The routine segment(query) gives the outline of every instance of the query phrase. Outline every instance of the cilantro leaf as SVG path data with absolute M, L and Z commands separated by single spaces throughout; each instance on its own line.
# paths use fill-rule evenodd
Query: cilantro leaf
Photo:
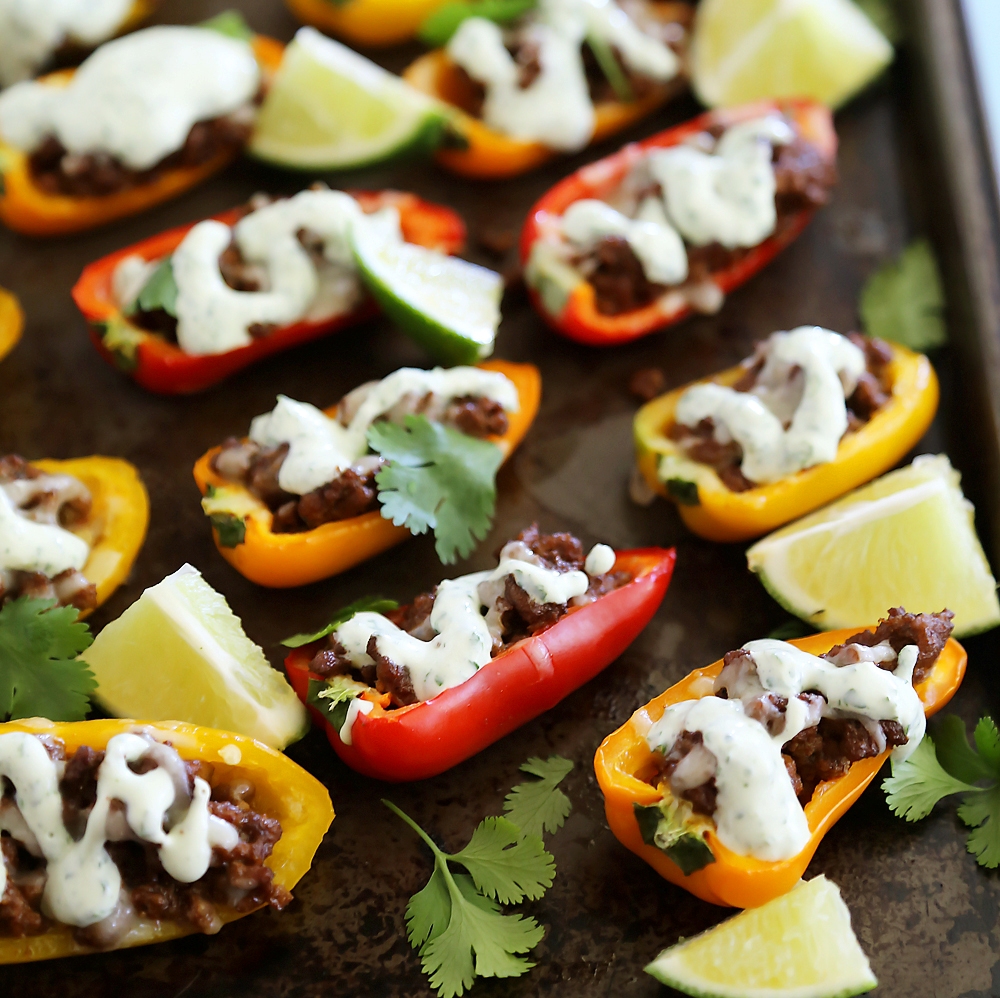
M 467 868 L 480 892 L 504 904 L 519 903 L 526 897 L 533 900 L 539 899 L 552 884 L 555 873 L 554 859 L 545 849 L 541 838 L 535 835 L 524 835 L 518 826 L 503 817 L 486 817 L 476 829 L 468 845 L 450 858 Z
M 950 775 L 938 762 L 933 741 L 930 736 L 925 735 L 918 747 L 906 761 L 892 764 L 892 776 L 883 781 L 882 788 L 887 794 L 887 802 L 892 812 L 908 821 L 915 821 L 927 816 L 940 800 L 952 794 L 977 789 L 969 784 Z
M 312 643 L 327 636 L 358 613 L 363 612 L 384 613 L 398 608 L 398 602 L 376 596 L 367 596 L 359 599 L 344 607 L 336 613 L 325 627 L 314 633 L 302 633 L 294 635 L 280 642 L 284 647 L 297 648 Z
M 503 914 L 499 901 L 481 892 L 488 886 L 497 897 L 539 897 L 550 884 L 555 864 L 538 839 L 523 839 L 519 829 L 504 818 L 487 818 L 480 824 L 466 848 L 453 855 L 444 853 L 419 825 L 388 800 L 382 802 L 416 832 L 433 853 L 435 868 L 426 886 L 411 897 L 406 913 L 408 939 L 421 956 L 421 966 L 441 998 L 456 998 L 472 985 L 476 977 L 510 977 L 522 975 L 534 965 L 522 955 L 539 943 L 545 931 L 533 917 Z M 468 874 L 452 873 L 449 863 L 465 865 Z
M 254 33 L 245 20 L 242 14 L 237 10 L 229 9 L 199 23 L 198 27 L 212 30 L 229 37 L 244 41 L 248 41 L 253 38 Z
M 387 421 L 374 423 L 368 430 L 368 444 L 390 462 L 376 475 L 383 517 L 418 534 L 433 528 L 436 539 L 436 550 L 442 562 L 448 564 L 471 553 L 476 541 L 484 538 L 492 522 L 496 497 L 495 475 L 504 455 L 496 444 L 474 438 L 419 415 L 407 415 L 404 427 Z
M 958 809 L 958 817 L 968 826 L 974 829 L 967 838 L 967 851 L 975 856 L 979 864 L 994 870 L 1000 863 L 1000 785 L 995 785 L 987 789 L 973 788 L 974 792 L 967 795 Z
M 974 739 L 980 758 L 985 766 L 989 771 L 989 776 L 995 779 L 1000 778 L 1000 735 L 992 718 L 985 716 L 980 719 L 974 731 Z
M 78 621 L 79 611 L 74 607 L 56 607 L 54 600 L 21 597 L 5 605 L 0 611 L 0 720 L 38 716 L 57 721 L 83 720 L 89 708 L 89 694 L 98 686 L 88 666 L 76 657 L 90 645 L 93 639 L 88 626 Z
M 178 291 L 172 268 L 172 258 L 167 256 L 158 266 L 149 277 L 129 310 L 130 315 L 138 310 L 146 312 L 161 310 L 176 318 L 176 303 Z
M 983 779 L 996 778 L 999 774 L 986 763 L 969 745 L 964 722 L 957 715 L 947 715 L 934 725 L 934 735 L 938 761 L 951 776 L 970 784 Z
M 346 721 L 350 702 L 360 696 L 369 688 L 366 684 L 358 682 L 345 675 L 338 675 L 329 680 L 310 680 L 307 695 L 307 704 L 320 710 L 338 731 Z
M 418 30 L 418 37 L 426 44 L 434 48 L 444 47 L 465 20 L 473 17 L 482 18 L 502 24 L 512 21 L 536 7 L 536 0 L 454 0 L 435 10 L 423 21 Z
M 557 786 L 573 768 L 573 762 L 560 756 L 551 756 L 545 760 L 534 756 L 519 768 L 524 772 L 539 777 L 539 781 L 527 781 L 516 786 L 505 798 L 504 810 L 508 819 L 520 828 L 523 835 L 542 837 L 544 831 L 553 833 L 560 828 L 571 811 L 572 805 L 569 799 Z
M 948 339 L 943 317 L 945 303 L 940 275 L 932 247 L 925 238 L 913 242 L 905 249 L 897 263 L 888 262 L 868 280 L 861 293 L 859 307 L 863 324 L 868 335 L 896 342 L 916 350 L 922 350 L 943 345 Z

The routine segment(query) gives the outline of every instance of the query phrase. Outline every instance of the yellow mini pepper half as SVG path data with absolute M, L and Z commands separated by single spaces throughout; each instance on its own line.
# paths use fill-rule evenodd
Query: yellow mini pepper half
M 99 456 L 65 460 L 44 459 L 30 462 L 45 473 L 69 475 L 81 481 L 92 494 L 92 508 L 86 520 L 69 528 L 89 543 L 91 551 L 81 573 L 97 588 L 98 606 L 107 600 L 115 589 L 125 581 L 144 541 L 149 519 L 149 501 L 147 492 L 135 467 L 125 460 Z
M 267 506 L 244 487 L 221 478 L 211 465 L 220 448 L 216 447 L 204 454 L 194 466 L 194 478 L 203 496 L 203 508 L 213 521 L 213 534 L 217 548 L 226 560 L 245 577 L 260 585 L 282 588 L 304 585 L 338 574 L 386 550 L 411 536 L 407 528 L 394 525 L 377 510 L 348 519 L 323 524 L 313 529 L 297 533 L 274 533 L 271 529 L 273 516 Z M 493 360 L 478 366 L 504 374 L 516 385 L 521 408 L 509 416 L 508 430 L 502 437 L 489 438 L 502 449 L 506 459 L 520 443 L 534 419 L 540 402 L 541 382 L 538 370 L 532 365 Z M 224 523 L 237 526 L 237 536 L 220 536 L 220 515 Z M 325 411 L 332 417 L 337 413 L 334 405 Z
M 287 757 L 249 737 L 179 722 L 140 722 L 119 719 L 61 723 L 36 718 L 0 724 L 0 734 L 22 731 L 61 739 L 70 755 L 83 745 L 102 751 L 113 736 L 142 728 L 170 742 L 184 760 L 207 762 L 212 770 L 210 782 L 214 785 L 245 779 L 254 785 L 254 809 L 281 822 L 282 834 L 265 864 L 274 872 L 275 883 L 290 891 L 309 869 L 315 853 L 335 815 L 326 789 L 312 776 Z M 0 965 L 94 953 L 93 949 L 75 942 L 72 927 L 54 926 L 42 934 L 20 938 L 0 937 Z M 197 931 L 187 922 L 141 920 L 115 948 L 128 948 L 174 939 Z M 230 909 L 220 912 L 222 922 L 229 923 L 247 914 Z
M 400 43 L 414 37 L 424 19 L 448 0 L 286 0 L 287 7 L 304 23 L 345 38 L 354 44 L 365 46 L 382 46 Z
M 767 861 L 734 853 L 719 841 L 710 820 L 703 835 L 715 860 L 687 875 L 662 851 L 643 840 L 634 807 L 655 805 L 664 798 L 662 791 L 647 781 L 655 775 L 654 755 L 646 741 L 646 734 L 668 705 L 713 694 L 713 683 L 723 667 L 722 660 L 702 669 L 697 670 L 635 712 L 627 723 L 606 738 L 595 755 L 595 772 L 604 797 L 607 820 L 615 837 L 669 881 L 714 904 L 744 908 L 756 907 L 789 891 L 802 876 L 824 835 L 863 792 L 886 760 L 889 751 L 854 763 L 843 777 L 820 784 L 804 809 L 811 835 L 803 851 L 784 861 Z M 928 716 L 942 708 L 954 695 L 964 676 L 967 657 L 962 645 L 950 638 L 927 678 L 915 687 Z M 812 654 L 821 654 L 859 632 L 855 627 L 794 640 L 789 643 Z
M 0 288 L 0 359 L 6 356 L 14 347 L 20 339 L 23 330 L 24 320 L 23 312 L 17 298 L 7 290 Z
M 843 437 L 834 460 L 798 472 L 784 479 L 741 492 L 730 491 L 710 466 L 691 460 L 668 434 L 680 396 L 690 385 L 683 386 L 645 404 L 635 416 L 634 433 L 638 469 L 652 490 L 676 502 L 683 521 L 695 533 L 711 541 L 738 542 L 761 536 L 820 507 L 890 469 L 921 439 L 935 415 L 939 398 L 938 379 L 927 357 L 893 343 L 889 369 L 892 385 L 891 398 L 865 425 Z M 747 372 L 744 366 L 736 366 L 704 380 L 731 386 Z

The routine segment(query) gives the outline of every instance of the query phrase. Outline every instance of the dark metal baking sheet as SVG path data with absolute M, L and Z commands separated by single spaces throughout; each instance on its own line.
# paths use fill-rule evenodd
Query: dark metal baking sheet
M 530 911 L 548 928 L 533 971 L 518 980 L 478 982 L 472 992 L 482 998 L 648 996 L 667 993 L 640 969 L 660 948 L 717 922 L 727 914 L 664 882 L 609 834 L 590 762 L 597 744 L 638 706 L 689 671 L 779 624 L 785 616 L 746 570 L 742 547 L 713 545 L 690 537 L 666 502 L 641 510 L 626 499 L 634 405 L 625 387 L 637 367 L 659 364 L 672 386 L 731 364 L 771 331 L 809 321 L 845 331 L 855 325 L 857 293 L 866 275 L 915 233 L 930 231 L 950 251 L 940 232 L 966 231 L 935 170 L 940 139 L 913 80 L 941 80 L 926 45 L 928 11 L 956 16 L 948 0 L 917 0 L 908 9 L 923 35 L 887 78 L 839 115 L 841 182 L 833 200 L 792 248 L 730 300 L 720 312 L 609 353 L 580 347 L 549 334 L 519 293 L 507 296 L 497 354 L 539 364 L 545 381 L 541 414 L 520 452 L 501 473 L 496 527 L 467 568 L 482 567 L 502 541 L 530 520 L 618 545 L 677 545 L 678 569 L 663 608 L 621 660 L 553 710 L 452 771 L 422 784 L 394 787 L 361 778 L 340 764 L 317 731 L 289 753 L 328 785 L 338 815 L 287 912 L 254 914 L 219 933 L 125 952 L 9 968 L 0 972 L 2 994 L 96 998 L 120 991 L 158 998 L 430 995 L 404 932 L 404 904 L 429 876 L 428 856 L 415 837 L 378 802 L 388 796 L 451 847 L 460 847 L 481 817 L 498 812 L 526 757 L 560 752 L 577 762 L 567 787 L 575 808 L 564 829 L 549 840 L 560 870 L 554 886 Z M 152 498 L 151 532 L 129 581 L 93 619 L 97 627 L 116 616 L 147 587 L 189 560 L 228 598 L 249 632 L 280 663 L 279 638 L 323 623 L 330 609 L 372 591 L 404 599 L 436 582 L 442 573 L 428 538 L 417 538 L 339 578 L 291 592 L 253 587 L 224 563 L 211 542 L 190 472 L 195 457 L 227 434 L 244 432 L 250 417 L 271 407 L 277 391 L 325 405 L 358 383 L 424 358 L 384 320 L 275 358 L 202 395 L 171 400 L 146 394 L 99 360 L 68 294 L 83 264 L 136 239 L 231 206 L 259 189 L 293 192 L 303 180 L 247 162 L 169 205 L 95 233 L 41 243 L 0 232 L 0 282 L 18 292 L 29 315 L 25 338 L 0 368 L 0 452 L 60 457 L 102 453 L 124 456 L 141 468 Z M 976 996 L 1000 993 L 999 883 L 966 855 L 958 822 L 948 809 L 913 827 L 891 817 L 875 784 L 825 838 L 810 868 L 840 884 L 885 996 Z M 623 137 L 519 180 L 488 185 L 453 178 L 426 164 L 402 164 L 329 180 L 347 186 L 397 186 L 455 206 L 469 222 L 471 257 L 500 266 L 475 245 L 478 231 L 516 229 L 533 199 L 574 166 L 694 114 L 694 103 L 683 99 Z M 934 358 L 944 382 L 945 405 L 921 450 L 951 450 L 977 499 L 997 509 L 997 444 L 974 405 L 984 376 L 979 330 L 958 256 L 946 262 L 962 375 L 947 350 Z M 989 635 L 968 641 L 971 670 L 954 706 L 970 722 L 997 703 L 991 675 L 999 642 Z M 239 3 L 254 28 L 288 40 L 296 26 L 278 0 Z M 206 0 L 167 0 L 160 19 L 193 23 L 226 5 Z M 416 48 L 378 54 L 383 63 L 399 69 Z

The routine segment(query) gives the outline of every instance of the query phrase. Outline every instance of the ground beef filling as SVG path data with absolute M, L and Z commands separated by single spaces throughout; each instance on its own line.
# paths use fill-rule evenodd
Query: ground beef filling
M 200 166 L 222 153 L 239 151 L 247 141 L 253 126 L 254 116 L 252 106 L 248 105 L 231 115 L 197 123 L 191 129 L 183 146 L 149 169 L 140 171 L 129 168 L 114 156 L 103 152 L 84 154 L 69 153 L 56 137 L 50 135 L 29 157 L 29 168 L 34 182 L 45 194 L 75 197 L 101 197 L 153 183 L 167 170 Z
M 197 883 L 185 884 L 175 880 L 162 868 L 156 847 L 140 841 L 107 842 L 106 850 L 118 867 L 134 913 L 137 918 L 185 922 L 204 933 L 215 933 L 222 925 L 220 910 L 247 912 L 265 904 L 280 910 L 292 899 L 288 891 L 273 883 L 273 873 L 264 863 L 283 832 L 279 822 L 253 809 L 254 788 L 248 781 L 213 786 L 210 812 L 238 829 L 241 841 L 230 851 L 215 849 L 209 871 Z M 40 907 L 45 880 L 44 861 L 36 858 L 5 834 L 0 841 L 9 880 L 0 902 L 0 937 L 37 935 L 47 930 L 53 922 L 41 914 Z M 53 740 L 47 746 L 56 759 L 65 759 L 66 769 L 60 785 L 66 826 L 75 839 L 82 837 L 88 815 L 96 800 L 98 771 L 105 753 L 82 746 L 67 760 L 61 744 Z M 76 941 L 97 948 L 109 948 L 118 941 L 103 925 L 75 929 Z M 186 762 L 191 782 L 195 775 L 211 780 L 210 766 L 200 762 Z M 13 799 L 13 787 L 5 780 L 3 799 Z M 139 772 L 154 768 L 147 759 Z
M 15 505 L 29 518 L 38 522 L 56 524 L 68 529 L 86 520 L 92 508 L 92 497 L 83 484 L 74 478 L 68 482 L 46 473 L 14 454 L 0 457 L 0 488 L 9 487 L 7 491 Z M 68 569 L 51 578 L 42 573 L 0 569 L 0 606 L 21 596 L 56 600 L 59 605 L 71 605 L 82 611 L 95 608 L 97 604 L 96 586 L 90 582 L 77 569 Z
M 694 427 L 673 423 L 667 428 L 667 436 L 681 445 L 687 457 L 697 462 L 711 466 L 725 486 L 736 493 L 754 488 L 755 484 L 743 475 L 741 468 L 743 454 L 741 446 L 734 439 L 722 444 L 715 439 L 715 425 L 713 419 L 705 419 Z M 850 332 L 847 337 L 865 353 L 866 370 L 861 376 L 853 393 L 846 401 L 848 421 L 848 432 L 855 432 L 867 423 L 877 411 L 891 399 L 892 383 L 890 366 L 892 358 L 891 346 L 881 340 L 866 337 L 856 332 Z M 764 362 L 762 358 L 750 362 L 743 377 L 732 386 L 735 390 L 746 392 L 753 388 Z
M 882 749 L 870 731 L 861 721 L 851 718 L 822 717 L 816 725 L 805 728 L 782 746 L 782 756 L 788 776 L 803 807 L 811 800 L 818 784 L 844 776 L 854 762 L 879 755 L 883 750 L 906 744 L 908 739 L 901 725 L 892 719 L 878 722 L 885 744 Z M 917 645 L 918 655 L 912 682 L 918 683 L 927 677 L 953 630 L 953 613 L 947 610 L 931 614 L 911 614 L 900 608 L 893 608 L 874 630 L 860 632 L 820 656 L 833 661 L 844 658 L 844 649 L 853 644 L 871 647 L 888 642 L 897 654 L 905 645 Z M 650 782 L 655 786 L 667 785 L 673 795 L 689 801 L 696 812 L 710 817 L 715 813 L 717 790 L 714 775 L 690 787 L 690 779 L 677 781 L 678 766 L 695 753 L 705 753 L 701 732 L 683 731 L 666 755 L 658 755 Z M 787 698 L 773 694 L 767 694 L 746 713 L 763 723 L 771 735 L 778 734 L 783 726 Z M 736 649 L 723 658 L 727 667 L 737 659 L 751 657 L 745 649 Z M 823 701 L 819 692 L 804 692 L 799 698 L 808 701 Z M 889 672 L 896 667 L 896 660 L 878 664 Z M 688 772 L 697 772 L 699 763 L 687 767 Z M 710 769 L 714 774 L 714 757 L 710 757 Z M 723 690 L 716 695 L 727 698 Z
M 243 485 L 273 512 L 272 531 L 276 533 L 304 532 L 326 523 L 357 517 L 378 508 L 376 476 L 383 462 L 376 454 L 366 457 L 331 481 L 302 496 L 297 496 L 284 491 L 277 480 L 289 448 L 288 443 L 266 448 L 249 440 L 232 437 L 226 440 L 212 462 L 213 470 L 227 480 Z M 508 418 L 502 406 L 494 400 L 484 397 L 465 396 L 450 401 L 439 421 L 466 434 L 480 439 L 505 433 L 508 428 Z M 420 413 L 430 404 L 432 396 L 428 394 L 418 401 L 412 411 Z
M 407 670 L 379 654 L 374 638 L 366 649 L 374 664 L 358 668 L 353 665 L 335 635 L 331 634 L 310 662 L 309 671 L 325 678 L 337 675 L 357 675 L 381 694 L 389 694 L 393 706 L 404 706 L 417 702 Z M 494 607 L 501 622 L 501 636 L 492 649 L 493 658 L 524 638 L 538 633 L 552 626 L 571 609 L 568 604 L 540 604 L 533 601 L 509 574 L 504 581 L 504 592 L 498 596 Z M 513 539 L 522 544 L 548 568 L 559 571 L 584 570 L 585 554 L 582 542 L 570 533 L 543 534 L 535 523 Z M 418 595 L 411 603 L 384 614 L 397 626 L 420 640 L 429 641 L 436 635 L 429 622 L 436 595 L 432 592 Z M 587 593 L 574 601 L 574 605 L 585 604 L 632 581 L 630 573 L 614 571 L 592 578 Z
M 652 283 L 646 277 L 641 264 L 627 241 L 620 237 L 608 236 L 577 261 L 594 289 L 596 310 L 605 315 L 617 315 L 645 307 L 667 292 L 667 286 Z M 800 134 L 791 144 L 775 148 L 773 164 L 776 184 L 775 198 L 777 218 L 773 237 L 779 237 L 794 223 L 800 211 L 825 205 L 836 179 L 836 164 Z M 689 276 L 686 283 L 693 286 L 702 283 L 718 272 L 733 266 L 753 251 L 753 247 L 727 248 L 716 242 L 701 247 L 687 246 Z M 644 194 L 659 196 L 661 192 L 659 185 L 653 185 Z

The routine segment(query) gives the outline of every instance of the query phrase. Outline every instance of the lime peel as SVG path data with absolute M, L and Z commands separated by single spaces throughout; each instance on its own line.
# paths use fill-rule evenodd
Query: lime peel
M 851 927 L 850 913 L 835 884 L 821 875 L 799 883 L 788 893 L 758 908 L 747 910 L 697 936 L 664 950 L 645 970 L 662 983 L 697 998 L 845 998 L 872 990 L 878 983 Z

